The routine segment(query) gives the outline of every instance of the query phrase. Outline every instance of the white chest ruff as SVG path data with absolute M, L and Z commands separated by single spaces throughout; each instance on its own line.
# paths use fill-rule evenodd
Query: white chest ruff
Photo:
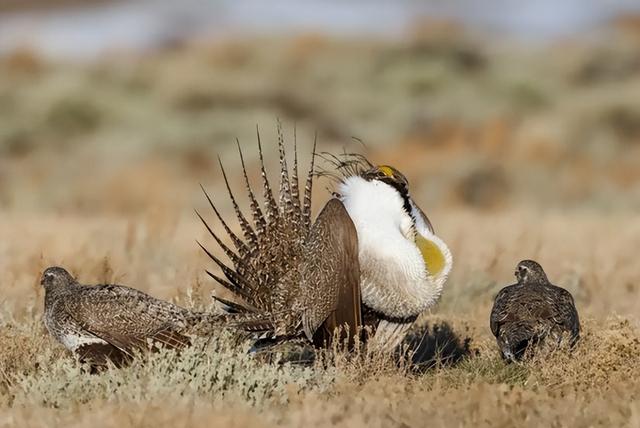
M 402 318 L 417 316 L 436 303 L 441 294 L 448 269 L 443 277 L 436 278 L 429 273 L 423 257 L 413 238 L 413 219 L 404 211 L 402 198 L 397 191 L 387 184 L 377 181 L 367 181 L 359 177 L 350 177 L 341 185 L 340 192 L 343 197 L 343 202 L 355 225 L 358 234 L 359 256 L 361 271 L 361 293 L 363 304 L 389 317 Z M 417 233 L 430 234 L 423 222 L 416 225 Z

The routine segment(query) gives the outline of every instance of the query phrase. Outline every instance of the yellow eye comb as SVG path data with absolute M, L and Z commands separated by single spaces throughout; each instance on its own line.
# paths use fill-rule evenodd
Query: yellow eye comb
M 393 169 L 389 166 L 385 165 L 382 165 L 378 167 L 378 170 L 382 172 L 385 176 L 389 177 L 393 177 L 394 175 Z

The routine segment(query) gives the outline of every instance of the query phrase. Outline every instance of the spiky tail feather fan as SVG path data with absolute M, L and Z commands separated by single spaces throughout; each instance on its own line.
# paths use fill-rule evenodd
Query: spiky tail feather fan
M 263 332 L 273 332 L 277 329 L 292 330 L 296 327 L 292 311 L 298 280 L 290 274 L 303 255 L 305 239 L 311 229 L 311 198 L 314 172 L 315 140 L 309 169 L 304 186 L 304 191 L 301 196 L 298 174 L 297 142 L 294 134 L 294 159 L 291 177 L 288 170 L 282 127 L 278 122 L 278 147 L 280 171 L 278 197 L 276 202 L 266 171 L 260 135 L 256 128 L 263 194 L 263 208 L 261 208 L 249 181 L 243 153 L 238 141 L 237 143 L 245 188 L 249 201 L 252 223 L 242 212 L 232 191 L 221 160 L 220 165 L 227 190 L 242 232 L 242 238 L 235 234 L 224 220 L 209 194 L 202 189 L 211 207 L 234 246 L 235 251 L 224 244 L 221 238 L 200 214 L 196 213 L 210 234 L 230 261 L 231 266 L 222 261 L 200 243 L 198 243 L 208 256 L 221 270 L 224 278 L 207 270 L 208 275 L 235 296 L 233 302 L 215 297 L 218 301 L 233 312 L 223 318 L 226 323 L 248 331 Z

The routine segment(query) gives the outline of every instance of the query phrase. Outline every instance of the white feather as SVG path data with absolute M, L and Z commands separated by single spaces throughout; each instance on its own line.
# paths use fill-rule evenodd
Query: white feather
M 80 347 L 84 345 L 91 344 L 109 344 L 105 341 L 97 337 L 93 336 L 83 336 L 72 334 L 65 334 L 60 337 L 60 340 L 64 346 L 68 349 L 72 351 L 76 351 Z
M 396 189 L 389 185 L 377 180 L 368 181 L 358 176 L 354 176 L 345 179 L 339 186 L 338 192 L 357 230 L 361 271 L 361 289 L 363 304 L 390 317 L 405 318 L 418 315 L 434 304 L 440 296 L 445 281 L 451 267 L 451 255 L 444 242 L 431 233 L 418 214 L 415 224 L 413 218 L 404 210 L 402 197 Z M 415 235 L 416 231 L 436 243 L 442 249 L 446 262 L 446 268 L 435 277 L 429 273 L 419 249 L 415 244 Z

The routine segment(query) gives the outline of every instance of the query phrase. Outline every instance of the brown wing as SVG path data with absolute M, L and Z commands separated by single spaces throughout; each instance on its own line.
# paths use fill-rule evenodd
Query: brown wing
M 506 296 L 509 292 L 509 287 L 504 287 L 496 296 L 493 302 L 493 306 L 491 309 L 491 316 L 489 319 L 489 327 L 491 327 L 491 332 L 494 336 L 498 337 L 498 330 L 500 327 L 500 323 L 502 319 L 506 316 L 505 311 L 505 302 Z
M 360 273 L 358 259 L 358 244 L 356 228 L 343 205 L 338 199 L 332 199 L 325 206 L 314 223 L 305 245 L 305 255 L 301 273 L 301 290 L 303 305 L 302 323 L 305 336 L 320 346 L 329 344 L 337 328 L 346 328 L 352 338 L 362 325 L 360 286 Z
M 155 299 L 137 290 L 113 285 L 103 285 L 99 286 L 82 288 L 73 297 L 65 302 L 65 309 L 84 330 L 104 340 L 127 354 L 132 354 L 134 350 L 143 350 L 150 349 L 151 344 L 158 343 L 167 348 L 182 348 L 190 344 L 189 338 L 180 333 L 180 320 L 182 316 L 182 309 L 170 303 Z
M 512 314 L 513 309 L 512 306 L 512 302 L 514 295 L 517 290 L 515 285 L 511 285 L 503 288 L 496 296 L 490 317 L 490 327 L 494 336 L 498 336 L 500 325 L 509 319 Z
M 554 301 L 554 315 L 553 319 L 555 323 L 561 326 L 565 330 L 571 333 L 572 339 L 574 342 L 578 338 L 580 330 L 579 316 L 575 304 L 573 297 L 570 292 L 560 287 L 549 285 L 555 296 Z

